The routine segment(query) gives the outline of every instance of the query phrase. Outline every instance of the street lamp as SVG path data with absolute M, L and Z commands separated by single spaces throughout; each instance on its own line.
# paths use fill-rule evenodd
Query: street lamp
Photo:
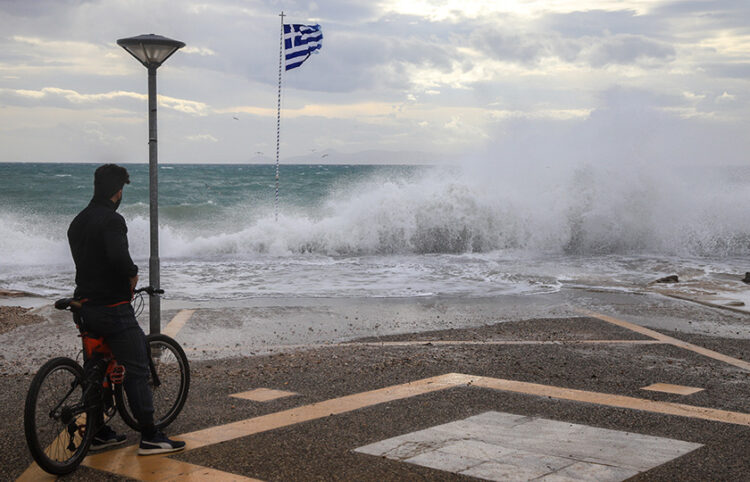
M 158 239 L 158 174 L 157 131 L 156 72 L 157 68 L 179 49 L 185 46 L 183 42 L 152 34 L 146 34 L 117 40 L 117 44 L 124 48 L 148 69 L 148 98 L 149 120 L 149 182 L 150 228 L 149 284 L 156 289 L 160 289 L 160 267 Z M 160 333 L 160 297 L 156 296 L 150 296 L 149 314 L 150 320 L 150 333 Z

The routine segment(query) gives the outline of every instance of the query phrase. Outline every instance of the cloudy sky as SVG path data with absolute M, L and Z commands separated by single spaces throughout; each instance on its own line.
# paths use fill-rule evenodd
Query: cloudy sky
M 325 37 L 322 51 L 298 69 L 285 74 L 282 123 L 282 159 L 311 162 L 421 162 L 433 160 L 456 162 L 475 157 L 554 161 L 570 159 L 663 162 L 682 164 L 749 164 L 750 155 L 750 3 L 745 0 L 328 0 L 302 1 L 204 0 L 0 0 L 0 161 L 145 162 L 147 158 L 146 70 L 116 44 L 116 39 L 151 32 L 184 41 L 187 45 L 158 70 L 160 162 L 269 162 L 275 157 L 279 14 L 283 9 L 292 23 L 321 23 Z

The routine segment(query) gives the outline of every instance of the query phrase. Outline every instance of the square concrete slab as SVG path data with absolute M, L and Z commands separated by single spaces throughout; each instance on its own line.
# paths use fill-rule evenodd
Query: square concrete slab
M 250 400 L 260 402 L 265 402 L 285 397 L 297 395 L 295 392 L 284 391 L 265 388 L 259 388 L 252 390 L 230 395 L 232 397 Z
M 698 448 L 700 444 L 563 422 L 496 412 L 487 412 L 466 419 L 399 436 L 359 448 L 355 452 L 388 458 L 450 472 L 490 480 L 530 480 L 561 481 L 571 480 L 620 481 L 655 467 Z
M 688 395 L 699 392 L 705 390 L 702 388 L 685 386 L 662 383 L 657 383 L 641 388 L 642 390 L 657 391 L 667 393 L 683 395 Z

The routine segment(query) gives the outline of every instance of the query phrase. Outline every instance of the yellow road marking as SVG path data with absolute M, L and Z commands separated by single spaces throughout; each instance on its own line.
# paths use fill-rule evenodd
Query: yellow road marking
M 257 389 L 230 395 L 230 397 L 251 400 L 251 401 L 264 402 L 274 400 L 285 397 L 297 395 L 297 393 L 293 392 L 263 388 L 257 388 Z
M 238 481 L 255 481 L 259 480 L 168 458 L 164 455 L 137 456 L 137 446 L 133 445 L 124 448 L 90 456 L 84 460 L 83 465 L 96 469 L 145 481 L 185 480 Z
M 688 395 L 699 392 L 705 390 L 702 388 L 685 386 L 662 383 L 657 383 L 641 388 L 643 390 L 655 391 L 674 394 L 684 395 Z
M 476 386 L 531 395 L 535 395 L 573 401 L 603 405 L 613 407 L 638 410 L 668 415 L 673 415 L 739 425 L 750 426 L 750 414 L 669 402 L 661 402 L 627 396 L 609 394 L 572 389 L 486 377 L 474 377 L 471 383 Z
M 674 338 L 636 324 L 625 321 L 606 315 L 582 309 L 579 312 L 612 324 L 643 334 L 661 342 L 689 350 L 707 357 L 709 357 L 746 370 L 750 371 L 750 363 L 743 360 L 741 360 Z
M 51 474 L 49 474 L 42 469 L 34 462 L 24 472 L 21 476 L 16 479 L 17 482 L 23 482 L 46 481 L 52 481 L 57 480 L 57 477 Z
M 178 312 L 167 325 L 162 331 L 165 335 L 175 338 L 177 334 L 182 328 L 194 313 L 197 310 L 190 310 L 186 309 Z
M 187 451 L 305 422 L 345 413 L 370 406 L 461 386 L 471 386 L 558 399 L 686 417 L 739 425 L 750 426 L 750 414 L 675 403 L 653 401 L 634 397 L 601 393 L 509 380 L 455 373 L 443 375 L 346 396 L 270 414 L 191 432 L 174 437 L 187 442 Z M 227 477 L 223 480 L 253 480 L 220 471 L 170 459 L 160 455 L 137 457 L 135 445 L 125 448 L 87 457 L 83 464 L 93 468 L 143 480 L 171 480 L 176 478 Z
M 336 415 L 352 411 L 373 405 L 412 397 L 461 385 L 466 383 L 466 376 L 459 374 L 448 374 L 440 376 L 433 377 L 371 391 L 359 393 L 249 419 L 244 420 L 181 435 L 180 438 L 188 443 L 191 449 L 238 438 L 332 415 Z

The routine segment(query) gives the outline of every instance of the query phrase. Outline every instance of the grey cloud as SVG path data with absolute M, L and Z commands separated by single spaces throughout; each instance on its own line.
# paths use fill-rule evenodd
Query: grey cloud
M 745 16 L 750 14 L 750 4 L 745 0 L 678 0 L 655 6 L 652 13 L 656 15 L 670 17 L 684 15 L 697 15 L 719 18 L 725 18 L 729 16 Z
M 89 3 L 93 3 L 97 0 L 2 0 L 0 3 L 0 11 L 14 16 L 25 17 L 31 17 L 43 14 L 48 15 L 55 11 L 62 11 L 77 7 L 77 6 Z
M 487 53 L 491 57 L 499 60 L 526 63 L 536 62 L 541 58 L 551 55 L 550 49 L 544 40 L 550 40 L 543 35 L 515 33 L 499 27 L 490 27 L 486 26 L 475 31 L 471 36 L 470 42 L 480 50 Z
M 544 31 L 553 32 L 565 38 L 596 37 L 626 33 L 649 35 L 658 34 L 663 28 L 663 20 L 651 15 L 637 15 L 635 11 L 626 9 L 617 11 L 605 11 L 595 10 L 562 14 L 547 14 L 538 21 Z
M 742 79 L 744 80 L 750 78 L 750 61 L 745 62 L 733 63 L 711 63 L 700 65 L 707 73 L 713 77 L 736 79 Z
M 583 50 L 583 56 L 593 67 L 600 67 L 612 64 L 630 64 L 645 60 L 651 60 L 669 62 L 675 58 L 675 50 L 672 46 L 640 36 L 621 34 L 600 39 L 596 39 L 591 48 Z
M 290 86 L 304 86 L 309 89 L 330 92 L 348 92 L 369 90 L 375 87 L 404 91 L 409 81 L 406 67 L 410 65 L 431 67 L 446 73 L 452 71 L 454 61 L 460 60 L 453 47 L 435 39 L 417 37 L 411 34 L 397 38 L 390 36 L 381 36 L 376 29 L 335 31 L 332 27 L 327 34 L 324 27 L 324 36 L 323 48 L 319 55 L 314 55 L 301 68 L 307 73 L 292 71 L 285 77 Z
M 528 23 L 523 23 L 506 15 L 497 15 L 488 22 L 487 18 L 474 30 L 469 39 L 470 44 L 499 60 L 530 64 L 534 63 L 545 57 L 555 57 L 567 62 L 584 62 L 594 67 L 602 67 L 612 64 L 629 64 L 643 62 L 663 62 L 672 60 L 676 55 L 674 47 L 665 41 L 663 20 L 649 15 L 641 16 L 630 10 L 608 12 L 595 11 L 575 12 L 567 14 L 548 14 Z
M 556 57 L 568 62 L 583 61 L 594 67 L 602 67 L 612 64 L 630 64 L 647 61 L 667 62 L 673 60 L 676 54 L 674 47 L 668 44 L 639 35 L 623 34 L 612 35 L 605 32 L 600 36 L 591 36 L 569 39 L 550 33 L 543 34 L 535 33 L 515 33 L 496 28 L 483 28 L 474 33 L 471 40 L 473 45 L 498 60 L 530 64 L 546 57 Z
M 750 34 L 750 24 L 748 20 L 750 16 L 750 3 L 745 0 L 712 0 L 708 1 L 689 0 L 685 1 L 677 1 L 660 5 L 651 12 L 654 17 L 664 19 L 680 28 L 684 26 L 686 31 L 698 36 L 711 35 L 713 31 L 731 29 L 738 33 Z

